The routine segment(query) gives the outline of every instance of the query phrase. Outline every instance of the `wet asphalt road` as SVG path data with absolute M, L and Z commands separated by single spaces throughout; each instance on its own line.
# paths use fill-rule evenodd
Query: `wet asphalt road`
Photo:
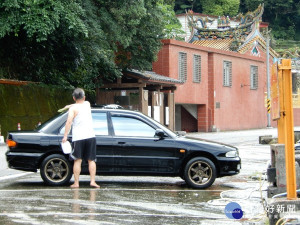
M 184 181 L 180 178 L 150 177 L 111 177 L 97 176 L 97 182 L 101 185 L 101 189 L 89 189 L 89 176 L 81 176 L 81 188 L 72 190 L 68 186 L 60 187 L 50 187 L 44 185 L 38 173 L 31 173 L 24 175 L 24 172 L 7 169 L 3 161 L 4 147 L 0 147 L 0 203 L 0 224 L 142 224 L 254 224 L 264 224 L 251 219 L 264 212 L 261 202 L 261 195 L 265 195 L 264 191 L 260 192 L 260 189 L 264 190 L 267 182 L 261 182 L 257 179 L 266 168 L 267 162 L 270 158 L 270 146 L 258 144 L 258 136 L 269 134 L 276 135 L 276 129 L 263 129 L 259 130 L 244 131 L 188 134 L 191 135 L 235 145 L 239 148 L 242 161 L 242 169 L 240 174 L 232 177 L 217 178 L 213 186 L 205 190 L 194 190 L 187 187 Z M 243 220 L 234 220 L 227 218 L 224 212 L 226 204 L 234 201 L 240 204 L 244 213 Z

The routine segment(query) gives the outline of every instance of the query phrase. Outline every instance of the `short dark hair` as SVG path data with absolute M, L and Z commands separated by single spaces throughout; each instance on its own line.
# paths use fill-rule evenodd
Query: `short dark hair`
M 84 90 L 80 88 L 76 88 L 73 92 L 72 96 L 76 99 L 74 100 L 77 100 L 82 99 L 85 95 L 85 94 Z

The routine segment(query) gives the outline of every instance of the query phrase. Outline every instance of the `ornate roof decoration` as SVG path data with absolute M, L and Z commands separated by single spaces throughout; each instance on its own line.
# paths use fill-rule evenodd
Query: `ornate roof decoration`
M 279 53 L 282 59 L 283 58 L 296 58 L 300 59 L 300 52 L 299 48 L 295 47 L 297 48 L 295 48 L 291 50 L 286 50 L 282 52 L 279 52 Z
M 260 4 L 256 10 L 252 12 L 249 12 L 244 15 L 241 13 L 235 17 L 231 18 L 223 16 L 221 17 L 215 17 L 203 16 L 195 15 L 193 11 L 189 10 L 187 13 L 188 23 L 191 30 L 191 36 L 188 42 L 210 47 L 226 50 L 234 51 L 239 52 L 243 52 L 245 44 L 249 47 L 248 43 L 252 41 L 253 38 L 258 37 L 264 42 L 264 37 L 260 34 L 259 29 L 259 25 L 264 9 L 263 4 Z M 253 51 L 254 55 L 259 55 L 259 52 Z

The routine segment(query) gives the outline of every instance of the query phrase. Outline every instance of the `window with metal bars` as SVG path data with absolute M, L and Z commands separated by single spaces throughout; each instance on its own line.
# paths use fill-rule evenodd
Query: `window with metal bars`
M 179 52 L 178 65 L 178 76 L 179 80 L 180 80 L 184 82 L 187 80 L 187 54 L 183 52 Z
M 223 61 L 223 86 L 227 87 L 231 87 L 232 85 L 232 62 L 228 61 Z
M 200 83 L 201 81 L 201 56 L 199 55 L 194 55 L 193 60 L 193 82 Z
M 258 87 L 258 66 L 255 66 L 251 65 L 250 70 L 250 88 L 253 89 L 257 89 Z

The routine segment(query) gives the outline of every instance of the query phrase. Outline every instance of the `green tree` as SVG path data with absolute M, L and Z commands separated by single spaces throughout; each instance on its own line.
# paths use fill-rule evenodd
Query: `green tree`
M 35 0 L 5 0 L 0 3 L 0 21 L 1 25 L 0 30 L 0 38 L 1 38 L 8 34 L 13 33 L 16 37 L 21 30 L 26 31 L 26 35 L 30 38 L 34 38 L 39 42 L 47 39 L 47 36 L 52 33 L 62 24 L 66 24 L 69 30 L 71 30 L 77 34 L 82 33 L 87 36 L 88 32 L 83 20 L 79 17 L 84 14 L 84 11 L 79 3 L 80 2 L 63 0 L 59 1 Z
M 86 88 L 92 88 L 104 79 L 112 79 L 117 76 L 121 76 L 121 71 L 128 68 L 145 69 L 150 69 L 161 46 L 161 40 L 174 28 L 166 26 L 176 24 L 175 20 L 167 10 L 172 0 L 76 0 L 71 1 L 65 0 L 3 0 L 0 4 L 0 70 L 6 78 L 43 82 L 49 84 L 59 84 L 67 86 L 80 86 Z M 165 18 L 169 18 L 170 24 L 166 23 Z
M 186 10 L 191 9 L 195 12 L 211 15 L 220 16 L 224 16 L 222 15 L 229 16 L 234 16 L 238 14 L 239 7 L 240 3 L 240 0 L 204 0 L 200 1 L 194 0 L 176 0 L 175 10 L 177 14 L 181 13 L 185 13 Z
M 259 0 L 241 0 L 241 6 L 240 8 L 242 12 L 253 11 L 260 4 L 264 3 L 264 8 L 263 21 L 268 22 L 270 27 L 272 30 L 272 34 L 275 39 L 296 40 L 300 40 L 300 31 L 296 28 L 300 27 L 300 4 L 299 0 L 265 0 L 267 1 Z
M 206 14 L 218 16 L 224 16 L 222 15 L 228 16 L 232 16 L 230 17 L 237 15 L 238 13 L 239 8 L 240 0 L 203 0 L 202 3 L 203 13 Z
M 174 9 L 177 15 L 178 14 L 186 13 L 187 10 L 192 10 L 199 13 L 203 11 L 202 8 L 202 1 L 192 0 L 175 0 L 175 5 Z
M 165 4 L 162 3 L 164 2 L 160 2 L 159 5 L 164 16 L 163 18 L 164 26 L 164 38 L 169 39 L 173 39 L 182 40 L 184 39 L 179 36 L 182 34 L 184 34 L 184 31 L 182 29 L 181 23 L 180 23 L 175 14 L 174 7 L 175 4 L 169 4 L 171 5 Z

